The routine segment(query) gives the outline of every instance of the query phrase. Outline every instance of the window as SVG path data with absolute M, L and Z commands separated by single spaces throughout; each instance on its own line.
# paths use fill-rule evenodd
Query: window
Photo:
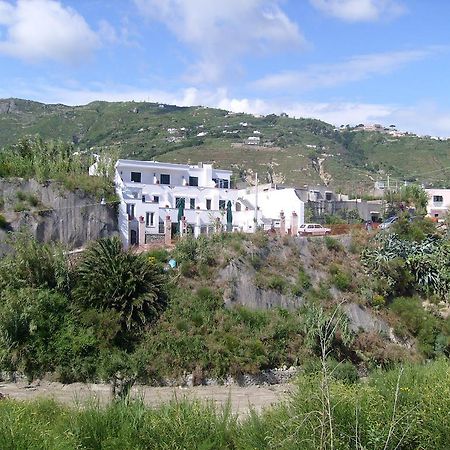
M 126 209 L 129 219 L 129 220 L 134 219 L 135 205 L 133 204 L 127 204 Z
M 170 175 L 168 174 L 161 174 L 160 177 L 160 184 L 169 185 L 170 183 Z
M 226 209 L 226 201 L 224 200 L 219 200 L 219 210 L 223 210 Z
M 153 198 L 153 202 L 155 203 L 159 203 L 159 196 L 155 196 L 154 194 Z
M 331 201 L 332 199 L 332 193 L 330 192 L 326 192 L 325 194 L 325 198 L 327 201 Z
M 185 200 L 184 198 L 176 197 L 175 200 L 175 207 L 178 208 L 183 204 L 183 207 L 185 207 Z
M 139 172 L 131 172 L 131 181 L 134 182 L 140 183 L 141 181 L 141 173 Z
M 236 201 L 236 205 L 235 208 L 236 206 L 236 211 L 241 211 L 241 203 L 237 202 Z
M 192 186 L 198 186 L 198 177 L 193 177 L 189 176 L 189 185 Z
M 145 218 L 146 227 L 153 227 L 154 225 L 154 219 L 155 213 L 153 212 L 146 212 L 146 220 Z
M 142 202 L 145 203 L 146 199 L 145 195 L 142 195 Z
M 443 201 L 443 196 L 439 195 L 434 195 L 433 198 L 433 202 L 436 203 L 442 203 Z
M 206 208 L 207 210 L 211 210 L 211 199 L 207 199 L 206 202 Z
M 215 183 L 216 187 L 221 188 L 229 188 L 229 180 L 225 179 L 222 179 L 214 178 L 213 181 Z
M 196 204 L 195 198 L 191 198 L 190 201 L 190 209 L 195 209 L 195 202 Z

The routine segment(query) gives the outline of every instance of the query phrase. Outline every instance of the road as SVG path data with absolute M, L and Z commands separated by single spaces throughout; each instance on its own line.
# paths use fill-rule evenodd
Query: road
M 281 385 L 240 387 L 235 385 L 229 386 L 200 386 L 184 388 L 178 387 L 161 387 L 135 386 L 132 391 L 132 396 L 142 398 L 147 406 L 156 406 L 170 401 L 183 399 L 205 401 L 211 402 L 219 408 L 226 405 L 229 399 L 233 413 L 245 416 L 251 408 L 259 411 L 286 398 L 294 386 L 287 384 Z M 102 404 L 107 403 L 110 398 L 110 387 L 105 384 L 91 384 L 75 383 L 66 385 L 55 382 L 41 381 L 40 383 L 29 385 L 24 382 L 11 383 L 7 382 L 0 382 L 0 393 L 12 398 L 20 400 L 30 400 L 38 398 L 52 398 L 60 402 L 71 404 L 82 403 L 92 399 L 97 400 Z

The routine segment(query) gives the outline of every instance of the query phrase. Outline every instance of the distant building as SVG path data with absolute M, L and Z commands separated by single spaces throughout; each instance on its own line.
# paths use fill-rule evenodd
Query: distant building
M 427 206 L 427 214 L 432 218 L 439 220 L 443 219 L 448 213 L 450 209 L 450 189 L 425 189 L 428 195 L 429 199 Z
M 249 145 L 260 145 L 261 138 L 258 136 L 251 136 L 246 139 L 246 144 Z

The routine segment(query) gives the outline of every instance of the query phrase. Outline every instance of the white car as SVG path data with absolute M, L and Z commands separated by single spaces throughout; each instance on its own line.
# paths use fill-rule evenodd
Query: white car
M 302 224 L 299 228 L 299 234 L 303 236 L 320 236 L 327 235 L 331 233 L 331 229 L 323 227 L 322 225 L 318 224 L 311 223 L 309 224 Z
M 398 219 L 398 217 L 396 216 L 392 216 L 384 221 L 384 222 L 380 224 L 379 229 L 387 229 L 391 227 Z

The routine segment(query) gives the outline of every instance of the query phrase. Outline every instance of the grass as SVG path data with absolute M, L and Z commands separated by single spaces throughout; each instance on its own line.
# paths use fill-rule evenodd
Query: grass
M 320 411 L 323 394 L 323 374 L 313 372 L 300 376 L 295 390 L 288 400 L 259 414 L 255 412 L 238 421 L 227 406 L 222 411 L 209 404 L 183 401 L 173 402 L 154 408 L 146 407 L 141 401 L 115 402 L 103 407 L 93 403 L 72 407 L 64 406 L 49 400 L 25 402 L 2 400 L 0 410 L 0 446 L 1 450 L 81 449 L 88 450 L 109 449 L 153 449 L 244 450 L 299 449 L 310 450 L 335 448 L 342 450 L 361 448 L 394 450 L 399 448 L 403 449 L 444 450 L 450 448 L 450 422 L 447 415 L 450 410 L 450 363 L 445 359 L 425 365 L 412 365 L 374 374 L 364 383 L 347 382 L 333 377 L 328 382 L 331 420 L 324 424 Z

